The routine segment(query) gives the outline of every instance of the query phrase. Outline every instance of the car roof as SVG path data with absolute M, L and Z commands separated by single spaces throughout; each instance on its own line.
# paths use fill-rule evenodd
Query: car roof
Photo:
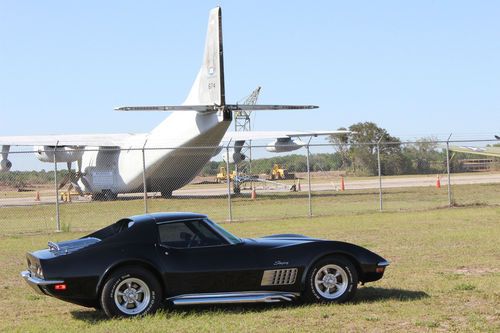
M 204 214 L 195 213 L 191 212 L 159 212 L 155 213 L 145 214 L 128 217 L 135 222 L 168 222 L 189 219 L 196 219 L 205 218 L 208 216 Z

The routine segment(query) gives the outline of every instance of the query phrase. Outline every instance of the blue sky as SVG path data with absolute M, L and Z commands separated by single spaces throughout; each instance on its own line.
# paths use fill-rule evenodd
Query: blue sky
M 178 104 L 183 102 L 200 67 L 209 10 L 217 4 L 222 5 L 226 75 L 226 94 L 228 102 L 236 102 L 248 95 L 257 86 L 262 86 L 261 103 L 319 104 L 319 110 L 257 113 L 253 121 L 255 130 L 329 130 L 363 121 L 373 121 L 393 135 L 406 139 L 427 136 L 447 137 L 453 131 L 455 138 L 490 138 L 500 130 L 500 1 L 412 1 L 241 1 L 0 1 L 0 135 L 27 135 L 31 134 L 145 132 L 151 129 L 167 115 L 158 113 L 120 113 L 112 110 L 118 105 Z

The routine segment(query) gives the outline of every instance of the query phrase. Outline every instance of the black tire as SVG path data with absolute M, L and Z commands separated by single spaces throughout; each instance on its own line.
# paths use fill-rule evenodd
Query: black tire
M 107 201 L 112 201 L 117 200 L 118 195 L 110 190 L 104 190 L 103 192 L 104 200 Z
M 93 193 L 91 196 L 92 200 L 97 201 L 104 201 L 104 195 L 101 193 Z
M 161 191 L 161 197 L 164 199 L 168 199 L 172 198 L 172 191 L 168 190 L 163 190 L 165 191 Z
M 357 289 L 358 279 L 358 275 L 356 269 L 353 264 L 348 258 L 338 255 L 332 255 L 321 259 L 315 263 L 308 273 L 306 280 L 306 291 L 304 295 L 305 300 L 312 302 L 331 303 L 329 302 L 342 303 L 348 301 L 353 297 Z
M 161 304 L 162 296 L 162 289 L 160 284 L 156 277 L 149 271 L 140 267 L 128 266 L 119 269 L 111 274 L 107 279 L 102 290 L 100 297 L 100 303 L 103 310 L 108 317 L 127 317 L 140 316 L 153 313 L 158 309 Z

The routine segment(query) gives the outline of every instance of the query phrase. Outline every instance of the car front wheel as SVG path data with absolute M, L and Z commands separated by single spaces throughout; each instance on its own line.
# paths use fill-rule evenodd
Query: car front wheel
M 106 281 L 101 294 L 100 301 L 103 311 L 110 317 L 118 317 L 116 316 L 126 317 L 139 316 L 155 312 L 161 304 L 162 291 L 160 283 L 152 273 L 144 269 L 136 267 L 124 267 L 111 274 Z
M 356 292 L 358 280 L 357 272 L 351 261 L 342 256 L 329 256 L 317 262 L 310 271 L 307 277 L 307 282 L 306 299 L 310 301 L 323 302 L 334 302 L 341 303 L 350 300 Z

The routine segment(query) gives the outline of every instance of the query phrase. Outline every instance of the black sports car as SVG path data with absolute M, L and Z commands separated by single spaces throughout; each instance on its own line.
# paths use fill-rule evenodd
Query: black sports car
M 324 302 L 344 302 L 352 298 L 359 283 L 380 280 L 389 261 L 366 249 L 349 243 L 315 239 L 300 235 L 288 234 L 275 235 L 253 239 L 239 239 L 203 215 L 194 213 L 155 213 L 126 218 L 80 239 L 48 244 L 48 249 L 27 253 L 28 269 L 20 274 L 37 292 L 81 305 L 103 309 L 108 316 L 134 316 L 154 312 L 163 301 L 175 304 L 239 303 L 292 301 L 300 297 L 306 300 Z

